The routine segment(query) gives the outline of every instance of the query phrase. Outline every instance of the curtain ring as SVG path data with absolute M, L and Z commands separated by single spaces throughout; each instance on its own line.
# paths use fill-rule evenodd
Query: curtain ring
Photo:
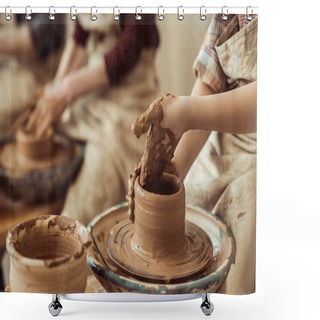
M 97 15 L 94 15 L 93 13 L 93 9 L 95 9 L 95 13 L 97 13 L 97 10 L 95 6 L 92 6 L 90 11 L 91 19 L 92 21 L 96 21 L 97 19 Z
M 200 20 L 204 21 L 204 19 L 205 21 L 207 17 L 206 14 L 207 10 L 205 6 L 201 6 L 200 9 Z
M 114 8 L 113 6 L 113 19 L 114 21 L 118 21 L 120 18 L 120 11 L 118 7 L 119 6 L 115 6 Z M 117 14 L 116 12 L 117 9 Z
M 228 19 L 228 10 L 227 6 L 223 6 L 221 10 L 221 19 L 225 21 Z
M 32 10 L 30 6 L 27 6 L 25 9 L 25 20 L 30 21 L 32 18 L 31 13 L 32 15 Z
M 250 21 L 253 19 L 252 13 L 253 15 L 253 10 L 251 6 L 248 6 L 246 9 L 246 18 L 249 22 Z M 251 9 L 251 13 L 249 13 L 249 7 Z
M 182 21 L 184 18 L 184 10 L 183 6 L 179 6 L 177 12 L 178 17 L 176 18 L 180 21 Z
M 159 6 L 158 9 L 158 20 L 160 21 L 164 20 L 164 11 L 163 6 Z M 160 9 L 162 9 L 162 14 L 160 14 Z
M 49 20 L 53 21 L 54 19 L 55 21 L 55 14 L 54 16 L 55 12 L 54 6 L 50 6 L 49 9 L 49 18 L 48 16 Z
M 10 6 L 6 6 L 5 9 L 5 19 L 6 21 L 10 21 L 12 18 L 11 14 L 10 16 L 9 14 L 11 11 Z M 9 10 L 9 13 L 8 12 Z
M 71 6 L 70 9 L 70 18 L 73 22 L 74 21 L 78 18 L 76 16 L 77 10 L 75 6 Z
M 138 14 L 138 9 L 140 9 L 140 13 L 142 13 L 141 6 L 136 6 L 135 11 L 135 20 L 140 21 L 142 18 L 142 16 Z

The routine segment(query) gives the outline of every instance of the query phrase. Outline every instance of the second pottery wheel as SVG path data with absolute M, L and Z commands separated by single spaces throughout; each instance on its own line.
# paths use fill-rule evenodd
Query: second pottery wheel
M 12 201 L 21 201 L 27 204 L 33 204 L 36 202 L 47 202 L 54 199 L 59 199 L 64 196 L 68 186 L 75 176 L 82 163 L 84 155 L 84 144 L 70 140 L 59 134 L 55 138 L 59 140 L 59 148 L 58 152 L 62 152 L 62 150 L 67 150 L 68 158 L 66 161 L 60 161 L 55 165 L 51 162 L 50 167 L 47 163 L 38 169 L 27 167 L 22 168 L 18 165 L 14 167 L 14 163 L 20 163 L 21 158 L 13 156 L 12 142 L 13 138 L 12 134 L 8 134 L 0 139 L 0 150 L 6 150 L 3 156 L 14 157 L 16 162 L 4 160 L 7 165 L 0 164 L 0 187 L 4 194 Z M 11 169 L 6 166 L 11 166 Z
M 66 138 L 65 138 L 56 134 L 55 139 L 54 151 L 52 147 L 52 150 L 47 158 L 43 159 L 39 158 L 39 159 L 34 158 L 32 159 L 20 153 L 18 149 L 14 143 L 10 141 L 0 146 L 0 167 L 7 171 L 7 175 L 13 178 L 25 175 L 33 171 L 43 171 L 47 169 L 56 167 L 66 163 L 75 156 L 76 151 L 74 146 L 66 141 Z
M 208 236 L 213 247 L 213 253 L 208 266 L 204 271 L 189 279 L 180 279 L 173 283 L 168 283 L 147 279 L 143 279 L 118 267 L 111 259 L 106 246 L 108 236 L 115 225 L 122 223 L 130 222 L 127 215 L 128 208 L 127 203 L 123 203 L 108 210 L 96 217 L 88 226 L 92 239 L 93 243 L 88 250 L 87 263 L 99 281 L 107 292 L 129 292 L 159 294 L 172 294 L 213 292 L 217 291 L 224 281 L 228 274 L 231 265 L 234 261 L 235 255 L 235 246 L 234 239 L 230 231 L 227 227 L 219 218 L 204 210 L 196 207 L 186 206 L 186 221 L 202 229 L 204 233 Z
M 146 255 L 140 255 L 134 244 L 134 225 L 126 219 L 113 228 L 107 238 L 106 244 L 108 255 L 116 265 L 134 276 L 145 279 L 151 279 L 155 281 L 174 282 L 187 277 L 193 276 L 199 273 L 210 263 L 212 246 L 209 238 L 203 230 L 198 226 L 188 221 L 186 223 L 186 237 L 187 255 L 180 256 L 179 252 L 164 261 L 160 259 L 155 259 Z M 170 277 L 167 276 L 168 271 L 170 271 Z

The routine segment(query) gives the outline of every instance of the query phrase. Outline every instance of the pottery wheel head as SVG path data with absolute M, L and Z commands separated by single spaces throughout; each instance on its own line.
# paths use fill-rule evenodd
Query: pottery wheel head
M 108 255 L 114 264 L 125 272 L 134 277 L 147 280 L 166 283 L 183 281 L 192 279 L 205 270 L 208 265 L 212 262 L 213 252 L 213 246 L 207 234 L 198 226 L 186 220 L 185 236 L 186 240 L 185 249 L 183 252 L 177 252 L 173 255 L 166 255 L 166 252 L 160 252 L 156 256 L 152 256 L 135 245 L 134 236 L 134 225 L 127 218 L 113 227 L 107 237 L 106 245 Z

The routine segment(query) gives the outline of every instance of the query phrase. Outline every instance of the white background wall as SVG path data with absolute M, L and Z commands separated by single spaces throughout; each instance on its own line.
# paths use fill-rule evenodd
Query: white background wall
M 320 235 L 320 192 L 319 183 L 320 179 L 319 124 L 320 120 L 319 85 L 320 58 L 319 35 L 319 8 L 314 1 L 255 1 L 251 0 L 233 1 L 182 1 L 168 0 L 150 4 L 149 5 L 190 6 L 211 5 L 259 5 L 259 9 L 258 124 L 258 154 L 257 263 L 257 294 L 246 296 L 232 296 L 212 295 L 216 309 L 211 319 L 263 319 L 282 320 L 319 319 L 320 278 L 319 271 Z M 199 308 L 200 300 L 186 302 L 137 304 L 94 303 L 66 301 L 60 319 L 205 319 Z M 0 319 L 51 319 L 47 307 L 51 297 L 44 295 L 0 294 Z M 147 5 L 148 1 L 124 1 L 118 0 L 105 5 Z M 40 1 L 8 1 L 0 4 L 39 5 Z M 43 1 L 42 5 L 73 5 L 75 1 Z M 103 5 L 105 1 L 97 0 L 89 4 L 87 0 L 81 0 L 76 5 Z

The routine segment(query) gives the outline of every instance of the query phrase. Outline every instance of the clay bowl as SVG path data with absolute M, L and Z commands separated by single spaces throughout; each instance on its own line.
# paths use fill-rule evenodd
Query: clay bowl
M 54 151 L 54 144 L 53 142 L 54 132 L 52 127 L 50 127 L 39 137 L 36 136 L 35 133 L 26 131 L 25 127 L 30 114 L 28 110 L 20 116 L 16 121 L 13 126 L 14 136 L 17 152 L 19 156 L 24 157 L 35 160 L 45 159 L 50 157 Z
M 51 127 L 40 137 L 36 137 L 36 134 L 26 133 L 24 126 L 20 126 L 15 133 L 15 141 L 18 154 L 27 158 L 36 160 L 45 159 L 49 158 L 54 152 L 53 134 L 53 130 Z
M 87 248 L 90 244 L 88 231 L 84 226 L 77 221 L 64 216 L 53 216 L 42 216 L 23 222 L 8 232 L 6 243 L 7 248 L 10 258 L 10 284 L 12 292 L 23 292 L 60 294 L 67 293 L 84 293 L 87 279 L 88 270 L 86 262 L 86 254 Z
M 88 226 L 92 241 L 92 244 L 88 250 L 87 263 L 98 280 L 107 292 L 123 292 L 153 294 L 184 294 L 195 293 L 216 292 L 227 277 L 231 264 L 234 263 L 235 255 L 235 244 L 233 236 L 231 232 L 223 222 L 216 216 L 202 209 L 192 206 L 186 206 L 186 220 L 202 228 L 207 233 L 214 248 L 213 252 L 212 263 L 202 275 L 192 280 L 178 283 L 157 283 L 135 278 L 121 270 L 119 270 L 109 257 L 106 247 L 107 237 L 114 225 L 128 218 L 127 211 L 128 209 L 127 202 L 113 207 L 94 218 Z

